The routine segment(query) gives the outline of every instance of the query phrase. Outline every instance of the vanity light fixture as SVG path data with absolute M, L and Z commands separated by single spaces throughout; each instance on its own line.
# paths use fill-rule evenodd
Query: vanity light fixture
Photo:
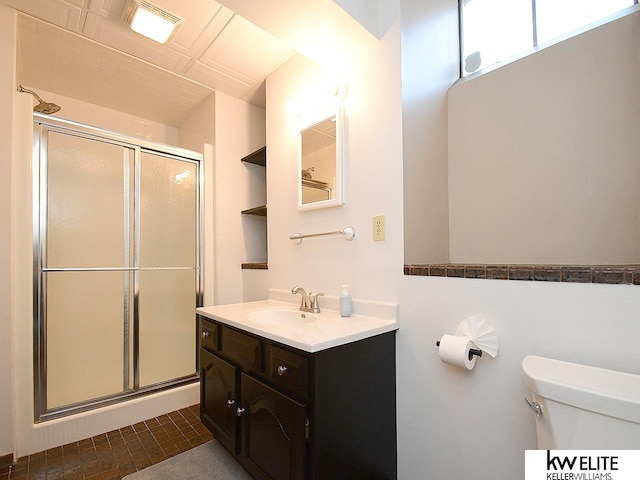
M 170 40 L 175 34 L 178 28 L 182 23 L 182 19 L 145 0 L 127 0 L 121 18 L 132 30 L 157 42 L 163 44 Z

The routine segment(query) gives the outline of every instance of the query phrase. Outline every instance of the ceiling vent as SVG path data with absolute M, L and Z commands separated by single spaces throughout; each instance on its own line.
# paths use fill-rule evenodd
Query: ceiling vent
M 171 40 L 182 23 L 182 19 L 145 0 L 127 0 L 121 17 L 122 21 L 128 25 L 134 31 L 159 43 L 165 43 Z

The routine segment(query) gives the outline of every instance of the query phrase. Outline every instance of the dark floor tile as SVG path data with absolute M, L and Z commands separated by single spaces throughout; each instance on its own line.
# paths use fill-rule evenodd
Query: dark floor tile
M 57 457 L 61 457 L 63 454 L 63 450 L 61 445 L 60 447 L 56 447 L 46 450 L 46 454 L 47 460 L 48 461 L 53 458 Z
M 161 449 L 157 449 L 159 450 L 155 450 L 152 452 L 148 452 L 149 457 L 153 464 L 158 463 L 166 459 L 166 455 L 163 453 Z
M 108 439 L 105 433 L 100 435 L 97 435 L 93 437 L 92 437 L 94 445 L 97 447 L 99 445 L 108 444 Z
M 163 424 L 173 423 L 173 422 L 170 417 L 166 414 L 159 417 L 156 417 L 158 420 L 160 424 L 165 425 Z
M 90 450 L 94 448 L 94 446 L 93 442 L 91 438 L 87 438 L 89 439 L 84 439 L 78 442 L 79 451 L 81 452 L 86 450 Z
M 90 477 L 96 475 L 100 475 L 101 473 L 100 464 L 96 458 L 86 462 L 83 462 L 82 466 L 85 477 Z
M 80 452 L 80 458 L 83 464 L 84 463 L 91 461 L 97 461 L 97 455 L 96 451 L 93 449 L 91 450 L 84 450 Z
M 210 440 L 213 436 L 199 420 L 200 411 L 199 404 L 193 406 L 86 439 L 57 447 L 22 458 L 14 465 L 0 468 L 0 480 L 54 480 L 59 479 L 76 480 L 120 480 L 125 476 L 171 457 Z
M 46 451 L 42 451 L 44 452 L 40 452 L 30 455 L 29 458 L 29 463 L 31 464 L 41 462 L 46 462 Z
M 138 470 L 132 462 L 131 464 L 123 465 L 119 465 L 119 469 L 121 477 L 124 477 L 131 474 L 136 472 Z
M 172 444 L 164 446 L 161 447 L 164 454 L 167 458 L 168 458 L 178 453 L 180 453 L 179 449 L 172 442 Z
M 84 475 L 82 467 L 80 465 L 67 467 L 66 464 L 63 473 L 63 478 L 66 480 L 84 480 Z
M 120 472 L 120 470 L 116 467 L 114 468 L 102 473 L 102 479 L 105 480 L 119 480 L 122 478 Z
M 135 432 L 131 431 L 133 432 L 128 432 L 123 434 L 123 439 L 126 444 L 139 441 L 138 435 Z
M 144 422 L 140 422 L 133 425 L 133 430 L 134 428 L 135 432 L 139 434 L 141 432 L 148 431 L 146 424 Z
M 79 451 L 78 442 L 74 442 L 69 444 L 63 445 L 63 455 L 68 455 L 73 453 L 77 453 Z
M 39 470 L 32 473 L 30 470 L 29 475 L 29 477 L 28 475 L 29 480 L 46 480 L 47 476 L 46 473 L 46 469 L 42 470 Z
M 176 443 L 176 447 L 180 450 L 181 453 L 191 449 L 193 446 L 187 441 L 182 442 Z
M 74 453 L 72 453 L 68 455 L 65 455 L 63 459 L 63 463 L 66 469 L 69 466 L 80 466 L 82 462 L 82 458 L 78 452 Z
M 148 429 L 153 429 L 151 428 L 156 427 L 160 426 L 160 422 L 155 418 L 147 420 L 143 423 L 145 423 Z
M 51 466 L 47 466 L 47 479 L 62 479 L 63 477 L 63 466 L 61 465 L 55 465 Z

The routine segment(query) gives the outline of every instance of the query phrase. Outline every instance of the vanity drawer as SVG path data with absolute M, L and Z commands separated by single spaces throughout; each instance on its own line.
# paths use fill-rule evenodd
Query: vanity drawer
M 216 352 L 218 349 L 219 341 L 219 325 L 209 322 L 205 320 L 201 320 L 201 334 L 200 343 L 201 347 L 206 349 L 212 352 Z
M 262 372 L 263 344 L 262 340 L 253 336 L 245 334 L 236 330 L 227 327 L 221 326 L 221 331 L 220 354 L 230 361 L 236 364 L 245 370 L 252 371 L 257 373 Z
M 266 355 L 267 361 L 266 374 L 271 384 L 291 394 L 299 397 L 306 398 L 308 393 L 308 373 L 309 359 L 303 355 L 281 348 L 279 346 L 269 343 L 266 347 Z

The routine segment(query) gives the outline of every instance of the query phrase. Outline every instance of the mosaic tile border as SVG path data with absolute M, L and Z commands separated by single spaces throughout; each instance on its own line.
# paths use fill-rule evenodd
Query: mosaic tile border
M 404 275 L 486 279 L 580 283 L 615 284 L 640 285 L 640 265 L 608 266 L 574 266 L 552 265 L 493 265 L 475 264 L 471 265 L 457 264 L 412 264 L 404 266 Z

